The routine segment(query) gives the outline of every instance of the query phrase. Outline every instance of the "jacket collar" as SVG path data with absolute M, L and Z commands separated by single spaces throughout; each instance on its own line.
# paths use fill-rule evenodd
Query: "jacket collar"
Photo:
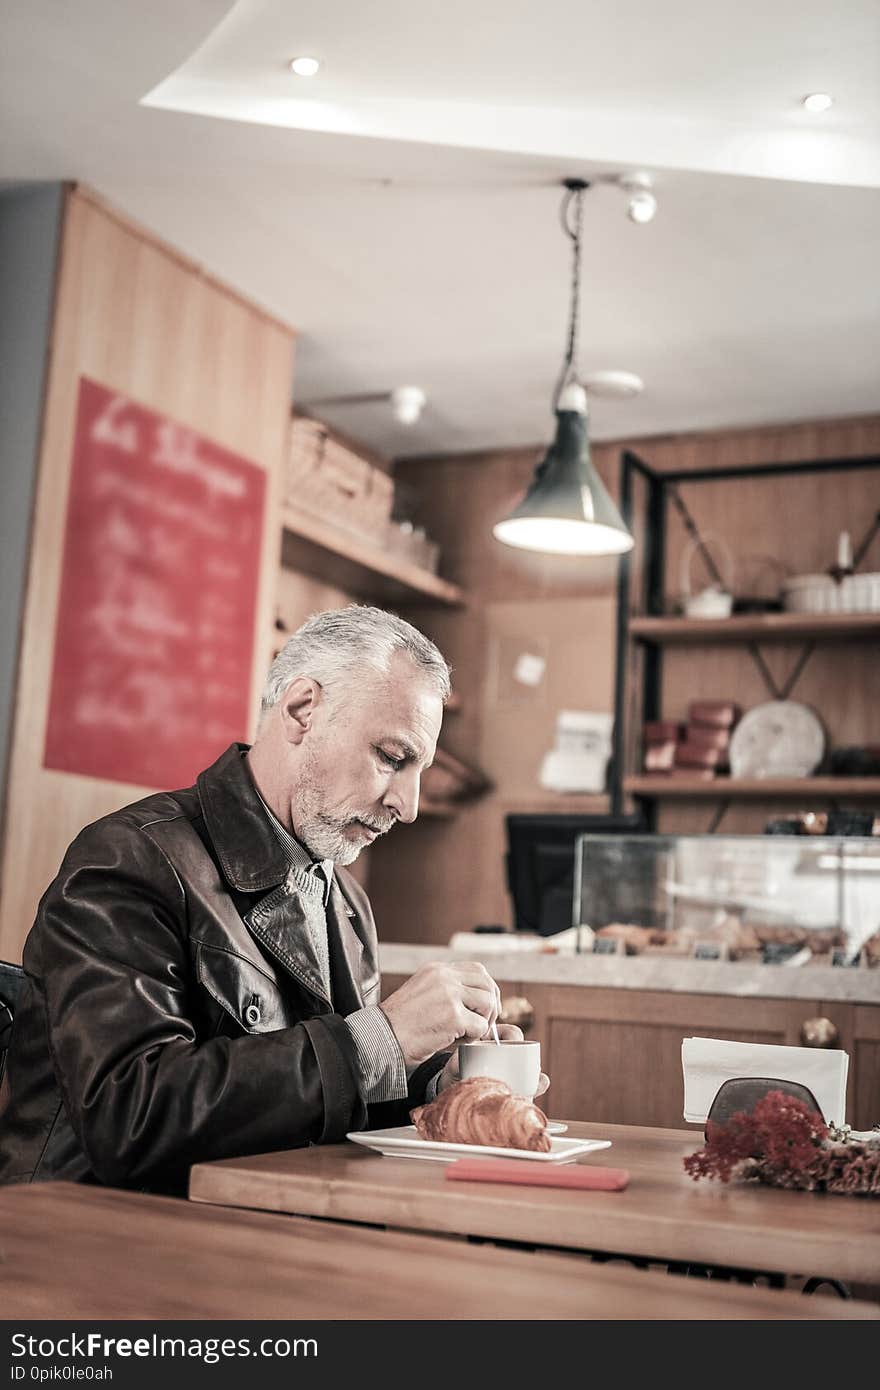
M 197 780 L 198 793 L 207 828 L 227 880 L 241 892 L 258 892 L 276 886 L 286 878 L 288 871 L 287 858 L 267 818 L 267 813 L 258 794 L 245 757 L 250 745 L 235 743 L 230 746 L 213 765 L 200 774 Z
M 290 930 L 290 916 L 297 917 L 298 895 L 287 886 L 289 866 L 287 856 L 272 828 L 245 759 L 249 745 L 235 743 L 196 780 L 206 826 L 227 880 L 241 892 L 259 892 L 285 885 L 284 889 L 261 900 L 244 918 L 251 933 L 269 950 L 273 957 L 319 997 L 325 997 L 307 932 Z M 344 1014 L 361 1007 L 360 975 L 363 952 L 362 923 L 336 872 L 333 876 L 326 912 L 330 966 L 335 1010 Z

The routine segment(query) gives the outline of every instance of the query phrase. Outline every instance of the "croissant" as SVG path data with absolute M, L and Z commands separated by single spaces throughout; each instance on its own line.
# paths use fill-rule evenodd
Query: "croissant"
M 537 1107 L 522 1097 L 514 1094 L 505 1082 L 485 1077 L 473 1077 L 455 1083 L 442 1092 L 434 1101 L 413 1110 L 410 1117 L 421 1137 L 426 1140 L 528 1150 L 535 1152 L 549 1152 L 551 1144 L 546 1115 Z

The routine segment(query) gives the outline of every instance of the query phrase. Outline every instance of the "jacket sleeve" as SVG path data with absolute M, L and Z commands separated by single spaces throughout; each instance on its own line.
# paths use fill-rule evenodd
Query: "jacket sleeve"
M 70 1122 L 99 1181 L 121 1187 L 185 1181 L 190 1166 L 196 1162 L 341 1139 L 349 1129 L 364 1127 L 367 1111 L 358 1089 L 355 1046 L 342 1016 L 326 1014 L 272 1033 L 198 1040 L 192 1016 L 193 971 L 186 922 L 186 903 L 181 881 L 157 844 L 138 827 L 115 824 L 112 835 L 100 822 L 79 835 L 41 904 L 27 950 L 27 969 L 43 982 L 53 1063 Z

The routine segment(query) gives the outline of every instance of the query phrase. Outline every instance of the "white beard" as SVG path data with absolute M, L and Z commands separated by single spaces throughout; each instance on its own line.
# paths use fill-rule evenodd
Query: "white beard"
M 347 838 L 340 823 L 329 817 L 318 814 L 301 820 L 297 835 L 316 859 L 330 859 L 336 864 L 344 867 L 355 861 L 364 847 Z
M 305 768 L 298 785 L 298 813 L 292 816 L 298 837 L 317 859 L 331 859 L 336 864 L 344 867 L 355 861 L 365 846 L 345 836 L 344 831 L 356 818 L 350 816 L 342 820 L 320 809 L 325 802 L 325 790 L 315 773 L 316 757 L 312 756 Z M 391 824 L 374 827 L 380 834 L 391 828 Z M 375 816 L 368 815 L 364 818 L 369 825 Z

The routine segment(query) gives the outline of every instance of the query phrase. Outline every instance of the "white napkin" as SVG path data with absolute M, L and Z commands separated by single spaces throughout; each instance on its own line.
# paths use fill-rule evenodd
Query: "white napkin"
M 846 1091 L 849 1057 L 845 1051 L 772 1045 L 691 1037 L 682 1041 L 682 1066 L 684 1078 L 684 1120 L 704 1124 L 713 1101 L 721 1085 L 728 1079 L 739 1077 L 764 1077 L 799 1082 L 808 1088 L 816 1099 L 826 1122 L 841 1125 L 845 1122 Z

